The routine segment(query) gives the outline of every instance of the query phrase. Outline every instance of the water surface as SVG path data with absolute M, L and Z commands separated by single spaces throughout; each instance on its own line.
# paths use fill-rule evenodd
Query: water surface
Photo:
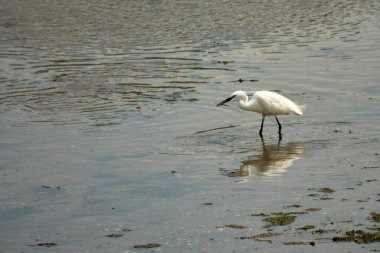
M 379 135 L 380 3 L 376 1 L 206 1 L 36 1 L 0 1 L 0 144 L 1 196 L 0 223 L 0 245 L 5 252 L 139 252 L 132 246 L 154 242 L 162 245 L 153 251 L 172 252 L 302 252 L 306 251 L 369 252 L 378 248 L 378 244 L 335 243 L 331 239 L 353 229 L 372 231 L 377 224 L 370 219 L 370 212 L 379 212 Z M 242 111 L 235 105 L 219 108 L 214 106 L 235 90 L 274 90 L 308 107 L 304 116 L 279 117 L 283 127 L 283 140 L 278 142 L 276 121 L 267 119 L 263 140 L 259 139 L 260 115 Z M 289 225 L 268 228 L 264 218 L 251 214 L 298 211 L 309 209 L 321 210 L 297 215 L 295 222 Z M 244 236 L 253 236 L 269 230 L 282 234 L 262 241 L 238 239 Z M 315 226 L 314 230 L 296 230 L 307 225 Z M 333 193 L 320 193 L 321 188 L 334 189 Z M 238 224 L 247 228 L 230 228 L 226 224 Z M 105 236 L 113 233 L 123 235 L 117 239 Z M 329 232 L 317 234 L 317 228 Z M 284 245 L 294 242 L 307 244 Z M 57 244 L 48 248 L 46 243 Z

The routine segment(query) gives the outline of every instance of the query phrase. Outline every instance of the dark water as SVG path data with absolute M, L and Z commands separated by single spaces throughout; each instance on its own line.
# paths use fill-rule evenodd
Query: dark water
M 177 252 L 368 252 L 379 249 L 379 243 L 364 244 L 332 242 L 333 236 L 342 236 L 348 230 L 376 231 L 377 224 L 370 219 L 370 212 L 380 212 L 379 196 L 380 50 L 380 1 L 45 1 L 30 1 L 0 1 L 0 190 L 0 245 L 3 252 L 141 252 L 134 245 L 150 243 L 161 243 L 154 251 Z M 235 90 L 275 90 L 308 107 L 304 116 L 280 117 L 284 134 L 282 142 L 278 144 L 275 120 L 266 121 L 264 142 L 258 137 L 261 115 L 240 111 L 236 105 L 220 108 L 214 106 Z M 292 224 L 268 228 L 264 218 L 251 214 L 300 211 L 315 207 L 321 210 L 298 215 Z M 269 230 L 282 234 L 262 241 L 238 239 L 244 236 L 253 236 Z M 296 229 L 310 224 L 316 228 L 306 231 Z M 244 225 L 244 229 L 228 228 L 227 224 Z M 319 188 L 333 188 L 333 193 L 321 193 Z M 118 239 L 105 236 L 113 233 L 124 235 Z M 50 248 L 46 243 L 57 243 Z

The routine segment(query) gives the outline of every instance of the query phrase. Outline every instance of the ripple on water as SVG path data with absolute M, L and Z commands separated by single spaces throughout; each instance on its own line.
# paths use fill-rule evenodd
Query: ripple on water
M 194 85 L 201 85 L 207 83 L 196 79 L 196 74 L 188 75 L 184 74 L 174 75 L 173 71 L 184 72 L 183 69 L 193 68 L 195 63 L 202 60 L 184 56 L 182 50 L 176 57 L 176 50 L 171 50 L 169 57 L 157 56 L 152 51 L 147 55 L 142 53 L 137 57 L 126 54 L 110 54 L 97 57 L 83 56 L 76 56 L 72 59 L 66 55 L 44 59 L 47 64 L 35 63 L 24 72 L 26 79 L 20 79 L 15 71 L 6 74 L 2 81 L 5 85 L 0 100 L 3 104 L 9 107 L 21 104 L 24 110 L 31 111 L 42 119 L 33 118 L 33 121 L 48 121 L 43 117 L 49 114 L 49 120 L 59 122 L 67 118 L 69 123 L 73 122 L 71 116 L 78 119 L 82 117 L 84 122 L 89 121 L 96 125 L 118 124 L 119 115 L 125 116 L 129 114 L 144 114 L 157 108 L 156 100 L 163 105 L 181 101 L 197 101 L 193 94 L 197 91 Z M 165 70 L 169 65 L 174 67 L 169 74 Z M 20 64 L 27 67 L 29 62 L 22 60 Z M 14 68 L 13 64 L 8 64 L 10 69 Z M 146 72 L 147 68 L 152 71 Z
M 258 67 L 249 62 L 240 63 L 228 56 L 231 51 L 241 48 L 242 43 L 249 43 L 249 47 L 256 49 L 271 60 L 292 47 L 307 47 L 322 41 L 351 42 L 360 39 L 360 25 L 380 7 L 374 3 L 354 3 L 346 1 L 288 1 L 280 0 L 268 2 L 259 1 L 229 2 L 198 1 L 138 2 L 125 1 L 117 2 L 101 1 L 79 2 L 71 0 L 64 4 L 55 0 L 48 4 L 44 1 L 35 1 L 33 5 L 19 0 L 20 8 L 14 8 L 17 2 L 3 4 L 0 21 L 3 38 L 0 48 L 1 76 L 2 89 L 0 94 L 1 110 L 6 111 L 16 107 L 33 112 L 33 120 L 64 122 L 82 122 L 97 125 L 119 124 L 127 115 L 155 115 L 158 109 L 175 102 L 197 102 L 197 90 L 204 86 L 238 80 L 241 68 L 259 72 Z M 316 56 L 346 59 L 352 59 L 350 53 L 322 49 L 323 53 Z

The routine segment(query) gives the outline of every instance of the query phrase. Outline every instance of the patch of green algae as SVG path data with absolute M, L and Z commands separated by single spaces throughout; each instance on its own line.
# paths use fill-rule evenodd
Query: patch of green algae
M 345 236 L 339 237 L 333 237 L 332 241 L 333 240 L 335 242 L 355 242 L 360 244 L 361 243 L 367 243 L 380 242 L 380 231 L 372 233 L 361 231 L 363 230 L 350 230 L 345 233 Z
M 290 224 L 294 222 L 296 217 L 297 216 L 293 216 L 285 215 L 284 216 L 268 217 L 264 219 L 264 221 L 269 222 L 271 226 L 282 226 Z

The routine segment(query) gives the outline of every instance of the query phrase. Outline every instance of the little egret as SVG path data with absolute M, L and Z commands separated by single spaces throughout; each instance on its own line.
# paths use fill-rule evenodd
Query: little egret
M 262 134 L 264 122 L 266 116 L 274 116 L 277 122 L 279 129 L 279 139 L 282 140 L 281 131 L 281 125 L 276 115 L 286 115 L 290 114 L 303 115 L 304 110 L 306 106 L 299 105 L 287 98 L 277 93 L 270 91 L 258 91 L 254 92 L 252 97 L 249 101 L 246 91 L 235 91 L 228 98 L 217 104 L 218 107 L 234 99 L 238 101 L 239 107 L 244 110 L 257 112 L 262 114 L 262 118 L 261 125 L 259 133 L 262 139 Z

